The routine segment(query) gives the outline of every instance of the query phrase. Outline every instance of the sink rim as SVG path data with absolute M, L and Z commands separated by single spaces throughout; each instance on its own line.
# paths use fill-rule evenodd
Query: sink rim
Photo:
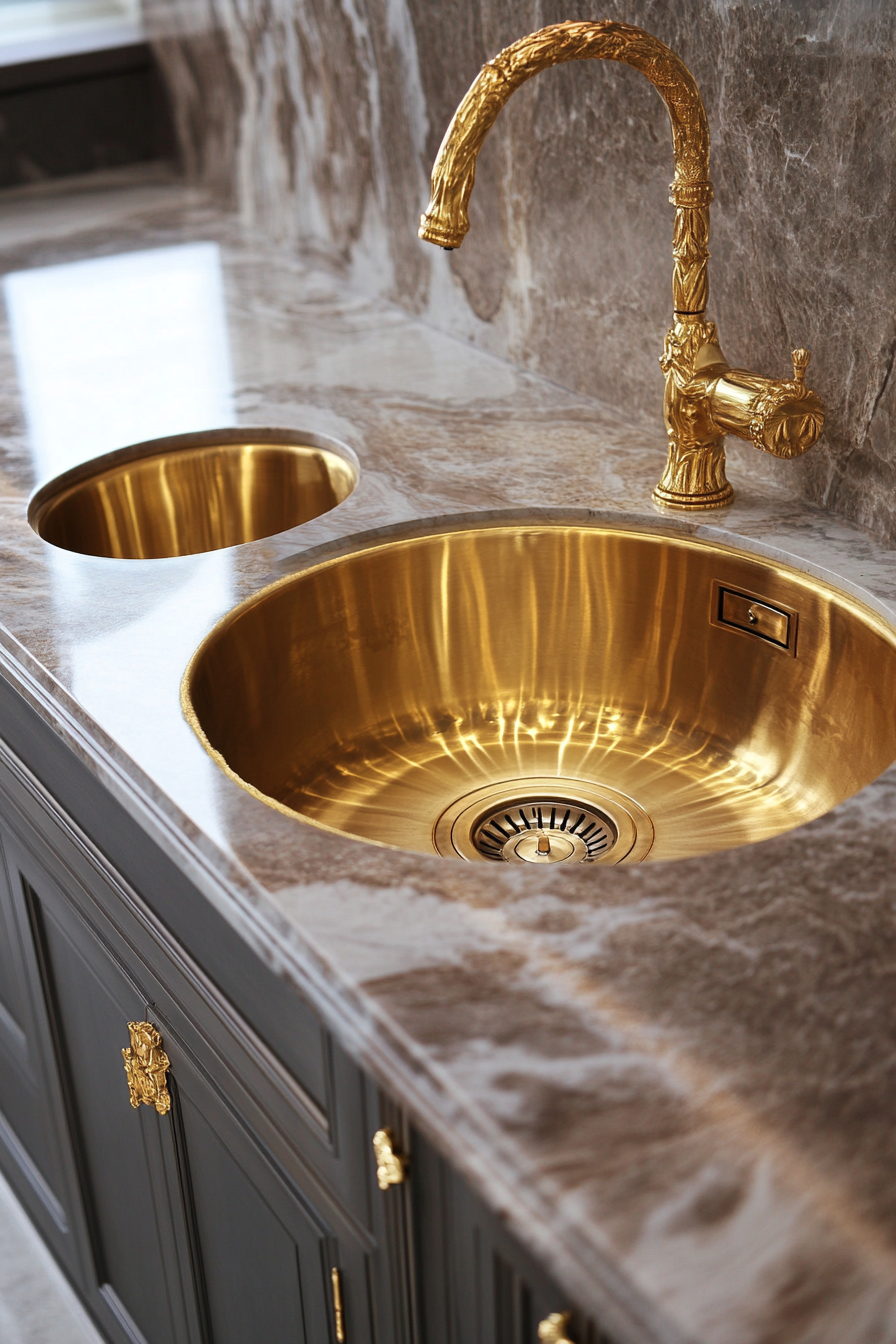
M 203 637 L 203 644 L 227 618 L 288 580 L 330 561 L 337 561 L 391 542 L 421 540 L 434 535 L 501 527 L 581 527 L 690 542 L 769 565 L 778 565 L 800 578 L 814 582 L 855 604 L 881 625 L 887 637 L 896 638 L 896 597 L 890 602 L 855 581 L 795 551 L 787 550 L 721 525 L 719 520 L 695 519 L 670 508 L 656 506 L 651 512 L 604 507 L 514 505 L 412 517 L 344 534 L 298 551 L 279 566 L 282 574 L 230 609 Z M 339 445 L 352 465 L 358 460 L 352 449 Z
M 72 554 L 85 554 L 94 559 L 117 561 L 121 558 L 86 552 L 69 551 L 43 536 L 39 527 L 40 521 L 56 501 L 110 471 L 115 471 L 134 462 L 166 457 L 185 450 L 246 445 L 316 449 L 339 458 L 350 470 L 353 480 L 349 494 L 326 512 L 331 512 L 349 499 L 357 491 L 362 473 L 358 455 L 345 443 L 329 435 L 317 431 L 250 424 L 187 432 L 140 441 L 85 460 L 39 483 L 26 503 L 26 518 L 33 531 L 45 544 Z M 159 556 L 152 559 L 177 560 L 189 559 L 192 555 L 214 553 L 206 551 L 169 556 Z M 251 545 L 268 538 L 260 537 L 237 545 Z
M 240 776 L 208 739 L 194 707 L 191 694 L 192 677 L 208 645 L 247 611 L 288 585 L 366 553 L 449 534 L 518 528 L 522 530 L 578 528 L 625 537 L 648 536 L 686 549 L 697 548 L 774 567 L 836 599 L 896 649 L 896 613 L 873 594 L 832 571 L 729 530 L 670 517 L 661 518 L 610 510 L 536 508 L 487 511 L 435 516 L 368 530 L 331 541 L 303 552 L 289 572 L 259 589 L 226 612 L 203 637 L 188 661 L 180 683 L 180 710 L 206 754 L 227 777 L 263 804 L 292 819 L 339 838 L 399 853 L 412 853 L 404 846 L 357 834 L 326 823 L 286 805 Z

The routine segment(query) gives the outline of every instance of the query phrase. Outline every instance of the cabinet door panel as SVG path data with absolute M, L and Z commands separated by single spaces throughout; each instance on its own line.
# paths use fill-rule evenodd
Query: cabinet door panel
M 12 896 L 5 867 L 2 845 L 0 845 L 0 1040 L 8 1037 L 24 1050 L 25 1043 L 23 991 L 21 961 L 17 932 L 13 911 Z
M 7 858 L 19 899 L 18 930 L 28 967 L 24 987 L 39 1027 L 42 1074 L 53 1081 L 57 1139 L 80 1252 L 72 1277 L 113 1344 L 335 1344 L 412 1344 L 413 1308 L 401 1195 L 377 1191 L 371 1137 L 381 1121 L 376 1091 L 319 1024 L 312 1034 L 303 1015 L 284 1014 L 284 1028 L 314 1039 L 321 1067 L 310 1106 L 269 1049 L 239 1018 L 205 974 L 171 940 L 140 892 L 120 881 L 93 846 L 62 826 L 33 795 L 13 799 L 1 772 L 3 819 L 9 822 Z M 159 1027 L 170 1062 L 171 1113 L 161 1117 L 150 1107 L 131 1108 L 121 1052 L 129 1043 L 127 1022 L 147 1018 Z M 337 1269 L 343 1320 L 339 1334 L 332 1276 Z
M 178 1308 L 181 1297 L 172 1255 L 167 1264 L 164 1249 L 169 1210 L 157 1207 L 167 1189 L 159 1149 L 159 1127 L 169 1122 L 144 1105 L 137 1111 L 131 1108 L 121 1052 L 128 1042 L 127 1022 L 146 1018 L 146 999 L 86 926 L 61 899 L 44 898 L 32 887 L 29 891 L 34 926 L 41 944 L 46 992 L 70 1114 L 70 1124 L 81 1175 L 95 1265 L 96 1281 L 115 1315 L 126 1314 L 125 1331 L 132 1334 L 134 1325 L 148 1344 L 168 1344 L 184 1336 Z
M 339 1206 L 321 1194 L 313 1201 L 272 1161 L 259 1133 L 250 1133 L 210 1081 L 172 1028 L 168 1028 L 172 1066 L 173 1115 L 178 1137 L 180 1183 L 192 1221 L 209 1344 L 244 1344 L 248 1340 L 264 1340 L 266 1344 L 327 1344 L 337 1338 L 331 1271 L 340 1270 L 345 1336 L 353 1344 L 373 1344 L 370 1320 L 368 1245 L 365 1236 Z
M 193 1257 L 205 1313 L 207 1344 L 242 1344 L 261 1339 L 267 1344 L 335 1344 L 338 1338 L 332 1274 L 337 1269 L 342 1309 L 342 1332 L 348 1344 L 412 1344 L 401 1324 L 397 1299 L 408 1286 L 393 1284 L 392 1275 L 409 1268 L 394 1248 L 386 1249 L 390 1236 L 382 1218 L 375 1236 L 340 1198 L 341 1191 L 312 1178 L 297 1153 L 290 1158 L 280 1148 L 276 1131 L 265 1122 L 250 1129 L 206 1071 L 207 1058 L 188 1021 L 176 1014 L 175 1021 L 159 1021 L 171 1060 L 172 1117 L 178 1145 L 178 1181 L 193 1229 Z M 372 1146 L 363 1180 L 375 1180 Z M 366 1192 L 356 1195 L 355 1202 L 367 1205 Z
M 3 1002 L 0 1008 L 0 1147 L 5 1171 L 53 1247 L 71 1273 L 78 1274 L 78 1254 L 70 1233 L 71 1222 L 67 1209 L 71 1192 L 66 1176 L 63 1153 L 65 1122 L 61 1095 L 54 1076 L 44 1021 L 29 986 L 39 980 L 31 937 L 23 883 L 14 840 L 0 827 L 0 976 Z
M 21 949 L 13 904 L 13 890 L 8 879 L 4 848 L 0 842 L 0 1108 L 21 1145 L 26 1148 L 43 1172 L 47 1173 L 49 1166 L 43 1122 L 39 1107 L 40 1072 L 34 1057 L 34 1043 L 30 1038 Z
M 185 1138 L 211 1340 L 216 1344 L 243 1344 L 254 1337 L 269 1344 L 303 1344 L 310 1338 L 305 1319 L 305 1298 L 310 1316 L 327 1322 L 322 1298 L 320 1234 L 310 1225 L 286 1228 L 191 1101 L 178 1089 L 178 1116 Z
M 40 1192 L 45 1201 L 54 1206 L 54 1216 L 58 1216 L 59 1203 L 55 1193 L 48 1202 L 47 1195 L 51 1186 L 56 1184 L 57 1165 L 53 1158 L 51 1138 L 48 1132 L 41 1064 L 27 1006 L 20 992 L 21 975 L 18 963 L 20 959 L 17 930 L 13 922 L 9 890 L 0 890 L 0 1116 L 7 1149 L 31 1183 L 46 1186 Z M 0 854 L 0 884 L 6 885 Z
M 424 1344 L 538 1344 L 538 1326 L 542 1320 L 571 1306 L 563 1292 L 423 1138 L 416 1132 L 413 1139 L 413 1194 L 420 1272 Z M 568 1329 L 570 1338 L 580 1344 L 611 1344 L 604 1332 L 574 1311 Z
M 165 1026 L 172 1060 L 172 1115 L 178 1136 L 180 1184 L 191 1215 L 209 1344 L 242 1344 L 261 1339 L 267 1344 L 333 1344 L 338 1339 L 332 1273 L 337 1269 L 342 1309 L 342 1333 L 349 1344 L 404 1344 L 406 1337 L 392 1329 L 393 1310 L 389 1302 L 388 1271 L 382 1262 L 382 1248 L 335 1198 L 320 1189 L 312 1196 L 302 1186 L 298 1167 L 290 1175 L 273 1160 L 260 1131 L 250 1132 L 222 1097 L 171 1026 Z

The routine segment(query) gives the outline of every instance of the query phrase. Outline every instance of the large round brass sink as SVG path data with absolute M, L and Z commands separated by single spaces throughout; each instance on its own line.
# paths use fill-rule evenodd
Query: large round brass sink
M 338 447 L 320 436 L 275 430 L 245 429 L 204 432 L 151 441 L 113 452 L 76 467 L 46 484 L 34 495 L 29 508 L 29 522 L 43 539 L 64 549 L 90 555 L 122 559 L 150 559 L 197 554 L 257 540 L 302 524 L 332 509 L 350 494 L 358 480 L 355 468 Z
M 896 634 L 870 610 L 797 571 L 699 541 L 597 527 L 526 524 L 451 531 L 376 544 L 284 579 L 230 613 L 199 648 L 183 681 L 184 710 L 206 747 L 228 773 L 271 805 L 333 830 L 377 843 L 470 860 L 525 863 L 615 863 L 696 855 L 774 836 L 823 813 L 868 783 L 896 758 Z

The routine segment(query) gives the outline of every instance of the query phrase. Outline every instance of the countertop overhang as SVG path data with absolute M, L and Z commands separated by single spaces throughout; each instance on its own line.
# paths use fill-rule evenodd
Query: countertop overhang
M 666 453 L 660 417 L 645 425 L 494 358 L 352 288 L 342 277 L 266 245 L 186 188 L 162 184 L 9 199 L 0 228 L 3 272 L 198 240 L 220 245 L 237 424 L 314 430 L 346 442 L 361 463 L 358 489 L 332 513 L 276 537 L 209 555 L 146 562 L 102 560 L 55 550 L 31 532 L 24 510 L 36 481 L 8 326 L 0 334 L 3 545 L 0 593 L 0 671 L 176 861 L 268 964 L 297 983 L 355 1057 L 387 1087 L 581 1305 L 622 1340 L 879 1344 L 896 1336 L 896 1126 L 892 1125 L 896 1047 L 896 767 L 824 818 L 768 842 L 699 859 L 618 869 L 532 871 L 453 863 L 331 836 L 267 808 L 214 767 L 181 715 L 178 685 L 190 655 L 221 615 L 271 581 L 371 535 L 486 518 L 581 520 L 695 535 L 785 562 L 860 598 L 896 626 L 896 555 L 850 524 L 798 501 L 753 467 L 749 448 L 732 445 L 728 460 L 738 499 L 727 511 L 693 518 L 659 514 L 649 498 Z

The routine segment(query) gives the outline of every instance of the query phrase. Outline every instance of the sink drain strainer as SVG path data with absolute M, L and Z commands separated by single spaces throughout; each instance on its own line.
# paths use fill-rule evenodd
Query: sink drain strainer
M 504 781 L 485 786 L 461 797 L 443 812 L 433 830 L 434 846 L 439 854 L 475 861 L 509 862 L 535 864 L 574 863 L 617 863 L 643 860 L 653 844 L 654 832 L 649 816 L 634 800 L 609 787 L 555 777 Z
M 617 839 L 616 828 L 608 817 L 589 807 L 555 798 L 497 809 L 481 820 L 473 832 L 473 843 L 484 858 L 499 861 L 521 861 L 533 863 L 590 862 L 609 854 Z

